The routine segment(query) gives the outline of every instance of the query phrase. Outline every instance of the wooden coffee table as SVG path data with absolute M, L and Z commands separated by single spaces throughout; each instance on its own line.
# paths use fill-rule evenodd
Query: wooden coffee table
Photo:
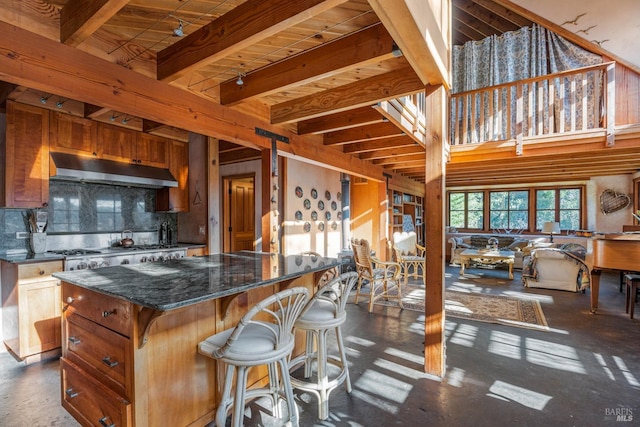
M 489 251 L 472 249 L 465 249 L 460 255 L 460 260 L 461 266 L 460 275 L 464 275 L 465 271 L 465 266 L 473 260 L 476 263 L 484 265 L 493 265 L 499 263 L 504 263 L 508 265 L 509 279 L 513 279 L 513 266 L 515 258 L 515 255 L 513 251 L 501 251 L 493 250 Z

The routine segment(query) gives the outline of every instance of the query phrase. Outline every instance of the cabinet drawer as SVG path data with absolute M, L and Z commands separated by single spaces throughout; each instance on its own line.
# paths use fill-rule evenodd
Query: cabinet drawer
M 18 266 L 18 280 L 21 282 L 28 282 L 46 280 L 57 280 L 50 275 L 53 273 L 62 271 L 62 261 L 57 261 L 55 262 L 48 262 L 37 264 L 38 263 L 28 264 L 22 264 Z
M 70 361 L 62 357 L 61 362 L 62 384 L 62 405 L 69 412 L 83 425 L 96 426 L 128 426 L 132 425 L 131 403 L 93 378 Z
M 66 340 L 64 357 L 76 363 L 89 365 L 91 371 L 96 371 L 105 376 L 104 381 L 112 388 L 123 396 L 128 396 L 127 387 L 127 379 L 131 379 L 131 363 L 126 358 L 130 351 L 130 340 L 123 336 L 111 330 L 99 325 L 76 314 L 70 314 L 65 317 L 64 327 Z
M 132 304 L 128 302 L 67 283 L 63 283 L 63 293 L 62 298 L 66 308 L 72 308 L 74 312 L 82 316 L 130 338 L 131 330 L 131 324 Z

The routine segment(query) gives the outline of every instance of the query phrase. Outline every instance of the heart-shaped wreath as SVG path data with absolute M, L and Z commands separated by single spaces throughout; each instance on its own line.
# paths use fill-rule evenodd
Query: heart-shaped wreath
M 626 208 L 630 206 L 631 200 L 629 196 L 623 193 L 618 193 L 611 189 L 605 189 L 600 196 L 600 205 L 602 212 L 606 215 Z

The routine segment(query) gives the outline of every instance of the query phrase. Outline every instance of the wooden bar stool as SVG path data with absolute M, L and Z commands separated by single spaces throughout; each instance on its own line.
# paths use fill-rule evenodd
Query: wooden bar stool
M 279 398 L 284 397 L 287 403 L 289 420 L 292 426 L 299 426 L 298 413 L 289 376 L 289 367 L 288 360 L 294 347 L 294 334 L 293 329 L 295 322 L 306 305 L 309 293 L 304 287 L 294 287 L 277 293 L 259 302 L 243 316 L 236 327 L 216 334 L 199 343 L 199 353 L 225 363 L 226 369 L 222 395 L 216 414 L 216 426 L 225 427 L 228 410 L 232 408 L 232 427 L 242 427 L 245 401 L 260 396 L 269 396 L 272 400 L 274 416 L 279 417 Z M 248 369 L 261 365 L 268 365 L 269 384 L 265 387 L 246 390 Z M 232 392 L 235 378 L 235 397 Z
M 639 288 L 640 280 L 640 274 L 625 274 L 626 292 L 626 310 L 625 312 L 630 314 L 630 319 L 633 319 L 635 305 L 637 293 Z
M 304 378 L 298 378 L 294 375 L 290 376 L 293 388 L 314 393 L 318 400 L 318 418 L 325 421 L 329 415 L 329 393 L 344 382 L 348 393 L 352 391 L 341 328 L 346 320 L 346 314 L 345 307 L 349 294 L 358 281 L 358 274 L 354 272 L 348 272 L 340 275 L 332 280 L 317 291 L 295 324 L 295 328 L 306 331 L 306 348 L 305 353 L 290 362 L 290 371 L 293 375 L 298 368 L 304 366 Z M 339 357 L 327 355 L 327 335 L 330 330 L 334 330 L 339 352 Z M 330 374 L 328 370 L 330 364 L 339 368 L 338 373 Z

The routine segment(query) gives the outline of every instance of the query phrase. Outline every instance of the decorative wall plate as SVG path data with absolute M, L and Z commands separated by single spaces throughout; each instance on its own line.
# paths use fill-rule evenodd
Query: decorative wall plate
M 338 192 L 336 198 L 337 196 L 337 200 L 339 201 L 342 201 L 342 196 L 341 192 Z
M 303 194 L 303 191 L 301 187 L 299 186 L 297 186 L 295 190 L 295 194 L 298 198 L 302 198 Z
M 314 189 L 316 188 L 312 189 L 310 194 L 313 199 L 317 199 L 318 198 L 318 194 L 316 189 Z
M 321 199 L 319 202 L 318 200 L 318 209 L 320 210 L 324 210 L 324 203 Z
M 337 219 L 340 220 L 342 219 L 342 213 L 343 212 L 339 211 L 337 213 Z
M 318 215 L 316 211 L 315 210 L 311 212 L 311 219 L 315 221 L 316 220 L 318 219 Z
M 336 230 L 338 225 L 337 222 L 333 221 L 335 222 L 332 222 L 331 227 L 332 230 Z
M 304 231 L 306 232 L 310 232 L 311 228 L 311 226 L 310 222 L 305 222 L 304 226 L 303 227 Z
M 331 220 L 331 213 L 330 211 L 326 211 L 325 214 L 325 216 L 327 221 Z
M 331 204 L 331 209 L 333 210 L 337 210 L 337 205 L 336 201 L 332 201 Z
M 331 200 L 331 195 L 330 191 L 326 190 L 328 191 L 325 191 L 325 196 L 326 200 Z
M 600 203 L 602 212 L 606 215 L 626 208 L 631 204 L 631 198 L 627 195 L 623 193 L 618 193 L 611 189 L 605 189 L 600 196 Z
M 303 219 L 303 215 L 301 211 L 299 210 L 295 212 L 295 219 L 297 220 L 301 220 Z
M 320 222 L 319 224 L 318 222 L 318 230 L 320 231 L 324 231 L 325 227 L 325 226 L 324 222 Z
M 305 199 L 303 203 L 304 204 L 304 208 L 308 210 L 309 209 L 311 208 L 311 203 L 309 199 Z

